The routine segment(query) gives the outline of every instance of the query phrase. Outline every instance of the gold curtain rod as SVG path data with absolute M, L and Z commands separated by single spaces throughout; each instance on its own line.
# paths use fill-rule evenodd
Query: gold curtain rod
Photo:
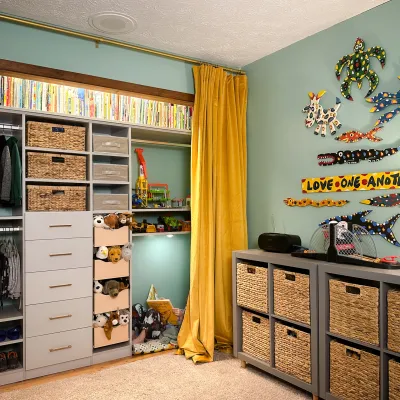
M 25 25 L 31 27 L 42 29 L 88 40 L 93 41 L 97 44 L 101 43 L 147 53 L 163 57 L 198 65 L 205 64 L 209 64 L 209 63 L 194 59 L 151 49 L 115 40 L 104 38 L 99 36 L 82 33 L 67 29 L 57 27 L 37 22 L 27 20 L 2 14 L 0 14 L 0 20 L 4 20 L 10 22 Z M 226 67 L 222 67 L 225 71 L 240 74 L 245 74 L 243 70 Z M 214 65 L 218 67 L 220 66 Z

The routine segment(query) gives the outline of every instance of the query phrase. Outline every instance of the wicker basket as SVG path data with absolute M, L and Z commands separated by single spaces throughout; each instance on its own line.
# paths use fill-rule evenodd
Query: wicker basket
M 388 307 L 388 349 L 400 353 L 400 337 L 399 333 L 400 321 L 400 290 L 392 290 L 394 289 L 388 291 L 387 303 Z
M 369 343 L 379 345 L 379 288 L 349 283 L 336 280 L 329 280 L 330 294 L 330 332 Z
M 269 319 L 244 310 L 242 312 L 242 325 L 243 331 L 242 350 L 246 353 L 269 363 L 270 361 L 270 326 Z
M 87 188 L 84 186 L 51 186 L 27 185 L 28 209 L 30 211 L 86 211 L 86 192 Z
M 47 123 L 32 121 L 27 122 L 27 146 L 46 148 L 50 148 L 80 151 L 85 151 L 86 130 L 85 127 Z
M 279 315 L 308 324 L 310 324 L 310 282 L 309 275 L 277 269 L 274 269 L 274 314 Z
M 27 178 L 48 178 L 59 179 L 82 180 L 86 180 L 86 157 L 73 155 L 35 152 L 27 152 Z
M 400 400 L 400 363 L 394 360 L 390 360 L 389 363 L 389 400 Z
M 365 351 L 346 346 L 336 341 L 331 341 L 330 346 L 330 393 L 336 397 L 348 400 L 379 400 L 380 384 L 379 375 L 380 357 Z
M 240 306 L 264 313 L 268 313 L 268 269 L 266 268 L 241 263 L 237 263 L 237 304 Z
M 311 342 L 310 334 L 277 322 L 275 324 L 275 367 L 279 370 L 295 377 L 307 383 L 311 383 Z

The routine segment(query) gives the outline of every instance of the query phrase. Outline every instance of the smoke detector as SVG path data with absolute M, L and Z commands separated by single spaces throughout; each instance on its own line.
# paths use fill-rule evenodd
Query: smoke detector
M 103 33 L 110 34 L 123 34 L 131 32 L 135 30 L 137 26 L 137 22 L 129 16 L 124 14 L 113 12 L 102 12 L 89 17 L 88 22 L 90 26 L 94 29 Z

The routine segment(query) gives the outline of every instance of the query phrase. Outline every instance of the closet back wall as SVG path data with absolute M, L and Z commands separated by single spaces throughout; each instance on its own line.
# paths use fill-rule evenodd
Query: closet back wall
M 340 85 L 335 76 L 335 65 L 342 56 L 351 53 L 355 40 L 358 36 L 364 39 L 367 47 L 382 46 L 387 52 L 387 66 L 382 70 L 376 58 L 371 61 L 372 68 L 379 74 L 380 82 L 375 94 L 381 91 L 397 92 L 400 88 L 400 49 L 398 39 L 400 32 L 398 17 L 400 13 L 400 1 L 392 1 L 381 6 L 317 34 L 251 64 L 245 68 L 249 78 L 248 131 L 248 215 L 250 248 L 256 247 L 258 234 L 274 230 L 299 235 L 307 246 L 318 223 L 332 216 L 348 214 L 363 210 L 374 210 L 368 218 L 381 223 L 399 212 L 399 207 L 385 208 L 372 207 L 358 203 L 362 200 L 395 192 L 393 190 L 311 194 L 302 194 L 301 189 L 301 178 L 396 170 L 400 169 L 400 153 L 372 164 L 362 160 L 359 164 L 324 167 L 317 166 L 317 154 L 349 149 L 396 147 L 400 145 L 400 117 L 395 118 L 376 135 L 383 138 L 383 142 L 375 143 L 364 140 L 356 144 L 347 144 L 336 141 L 328 133 L 326 139 L 314 135 L 313 128 L 307 129 L 304 124 L 305 115 L 301 111 L 308 103 L 308 92 L 317 93 L 321 90 L 328 90 L 321 100 L 323 108 L 334 107 L 336 96 L 343 102 L 337 116 L 343 125 L 339 132 L 356 129 L 366 132 L 372 128 L 381 113 L 369 113 L 371 105 L 363 99 L 368 90 L 368 82 L 364 80 L 362 90 L 353 83 L 352 90 L 353 102 L 344 99 L 340 93 Z M 348 199 L 351 203 L 341 208 L 287 207 L 282 201 L 288 197 L 299 198 L 308 197 L 318 200 L 330 197 L 334 199 Z M 375 242 L 380 254 L 399 254 L 399 249 L 377 236 Z M 394 227 L 394 233 L 400 241 L 400 219 Z M 347 72 L 343 71 L 342 82 Z

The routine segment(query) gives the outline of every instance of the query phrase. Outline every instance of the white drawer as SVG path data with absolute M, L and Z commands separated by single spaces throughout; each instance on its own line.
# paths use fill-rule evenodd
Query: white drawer
M 30 370 L 46 366 L 83 358 L 92 356 L 92 327 L 80 329 L 30 338 L 26 338 L 26 357 L 25 366 L 26 370 Z
M 64 239 L 50 240 L 26 241 L 26 272 L 32 272 L 67 269 L 85 267 L 91 266 L 93 261 L 92 242 L 92 238 L 78 238 L 74 239 Z
M 93 227 L 92 212 L 29 212 L 25 214 L 25 222 L 26 226 L 25 231 L 25 240 L 53 239 L 64 238 L 79 238 L 84 237 L 91 238 L 92 236 Z
M 26 306 L 26 337 L 31 337 L 88 327 L 92 327 L 92 297 L 48 303 Z
M 30 273 L 25 274 L 26 280 L 26 305 L 37 304 L 92 296 L 93 287 L 92 266 L 85 268 L 69 269 L 63 270 L 42 272 Z

